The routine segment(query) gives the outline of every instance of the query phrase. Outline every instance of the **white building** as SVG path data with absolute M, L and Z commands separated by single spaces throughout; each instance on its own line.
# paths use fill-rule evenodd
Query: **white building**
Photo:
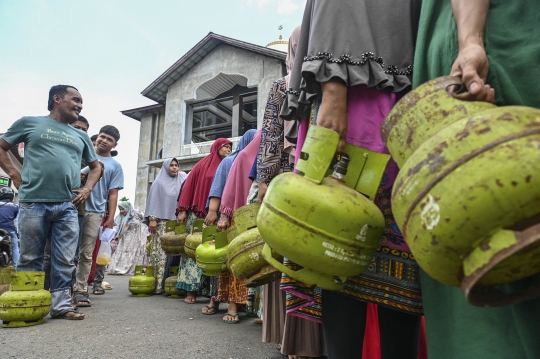
M 280 39 L 265 47 L 210 33 L 197 44 L 145 89 L 141 94 L 157 102 L 153 105 L 122 111 L 123 114 L 141 122 L 140 131 L 135 207 L 144 209 L 149 189 L 164 159 L 172 157 L 178 158 L 181 170 L 188 171 L 202 158 L 207 155 L 214 140 L 220 137 L 230 138 L 235 145 L 242 134 L 249 129 L 260 128 L 271 83 L 287 74 L 285 65 L 287 42 Z

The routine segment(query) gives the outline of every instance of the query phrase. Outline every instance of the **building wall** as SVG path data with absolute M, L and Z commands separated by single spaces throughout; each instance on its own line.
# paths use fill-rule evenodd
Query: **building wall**
M 163 145 L 165 118 L 165 112 L 157 110 L 156 112 L 144 114 L 141 119 L 139 146 L 137 169 L 136 189 L 134 205 L 144 211 L 149 189 L 155 177 L 160 169 L 146 165 L 147 162 L 155 159 L 158 151 Z
M 235 74 L 241 75 L 247 78 L 247 86 L 257 88 L 258 92 L 258 125 L 261 126 L 268 93 L 271 83 L 284 75 L 284 67 L 279 60 L 271 58 L 241 49 L 226 45 L 221 45 L 216 48 L 181 78 L 169 87 L 167 95 L 166 106 L 164 149 L 164 157 L 179 156 L 184 137 L 184 124 L 188 106 L 185 101 L 196 99 L 195 94 L 196 90 L 200 85 L 221 73 L 230 75 Z
M 272 82 L 284 76 L 286 72 L 285 67 L 279 60 L 227 45 L 221 45 L 216 48 L 181 78 L 169 87 L 167 95 L 165 113 L 161 112 L 159 118 L 159 131 L 155 131 L 155 122 L 152 118 L 152 114 L 146 114 L 141 117 L 140 137 L 135 206 L 144 210 L 150 187 L 159 169 L 152 166 L 147 166 L 147 162 L 155 159 L 156 150 L 163 146 L 163 158 L 178 157 L 181 153 L 181 147 L 184 142 L 184 125 L 188 107 L 186 101 L 196 99 L 196 90 L 200 85 L 221 73 L 229 75 L 236 74 L 247 78 L 247 86 L 257 88 L 258 94 L 257 119 L 259 128 L 261 127 L 269 90 Z

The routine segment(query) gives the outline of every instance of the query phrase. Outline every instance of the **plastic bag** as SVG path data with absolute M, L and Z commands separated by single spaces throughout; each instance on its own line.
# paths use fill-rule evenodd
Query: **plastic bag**
M 100 245 L 98 252 L 96 261 L 97 265 L 105 265 L 109 264 L 112 260 L 112 254 L 111 245 L 110 241 L 115 237 L 116 231 L 113 229 L 105 228 L 105 231 L 100 225 L 99 234 L 99 239 L 101 240 Z
M 96 260 L 97 265 L 105 265 L 109 264 L 112 260 L 112 258 L 110 242 L 102 241 L 101 241 Z

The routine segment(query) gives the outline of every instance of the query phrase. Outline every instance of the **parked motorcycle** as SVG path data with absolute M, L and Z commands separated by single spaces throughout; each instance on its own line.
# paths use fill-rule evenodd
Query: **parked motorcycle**
M 12 264 L 12 239 L 10 233 L 5 230 L 0 229 L 0 267 L 6 267 Z

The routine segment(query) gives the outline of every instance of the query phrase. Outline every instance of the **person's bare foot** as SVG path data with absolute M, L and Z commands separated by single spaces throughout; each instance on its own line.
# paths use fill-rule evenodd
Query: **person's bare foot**
M 203 307 L 202 310 L 202 314 L 208 315 L 212 315 L 216 313 L 219 307 L 219 302 L 217 302 L 212 299 L 211 298 L 209 305 Z
M 185 299 L 184 300 L 185 303 L 190 304 L 195 304 L 196 302 L 196 297 L 195 292 L 188 292 L 188 293 Z
M 230 302 L 228 307 L 227 314 L 223 317 L 223 321 L 229 324 L 235 323 L 239 323 L 240 321 L 238 314 L 238 311 L 237 304 L 233 302 Z

